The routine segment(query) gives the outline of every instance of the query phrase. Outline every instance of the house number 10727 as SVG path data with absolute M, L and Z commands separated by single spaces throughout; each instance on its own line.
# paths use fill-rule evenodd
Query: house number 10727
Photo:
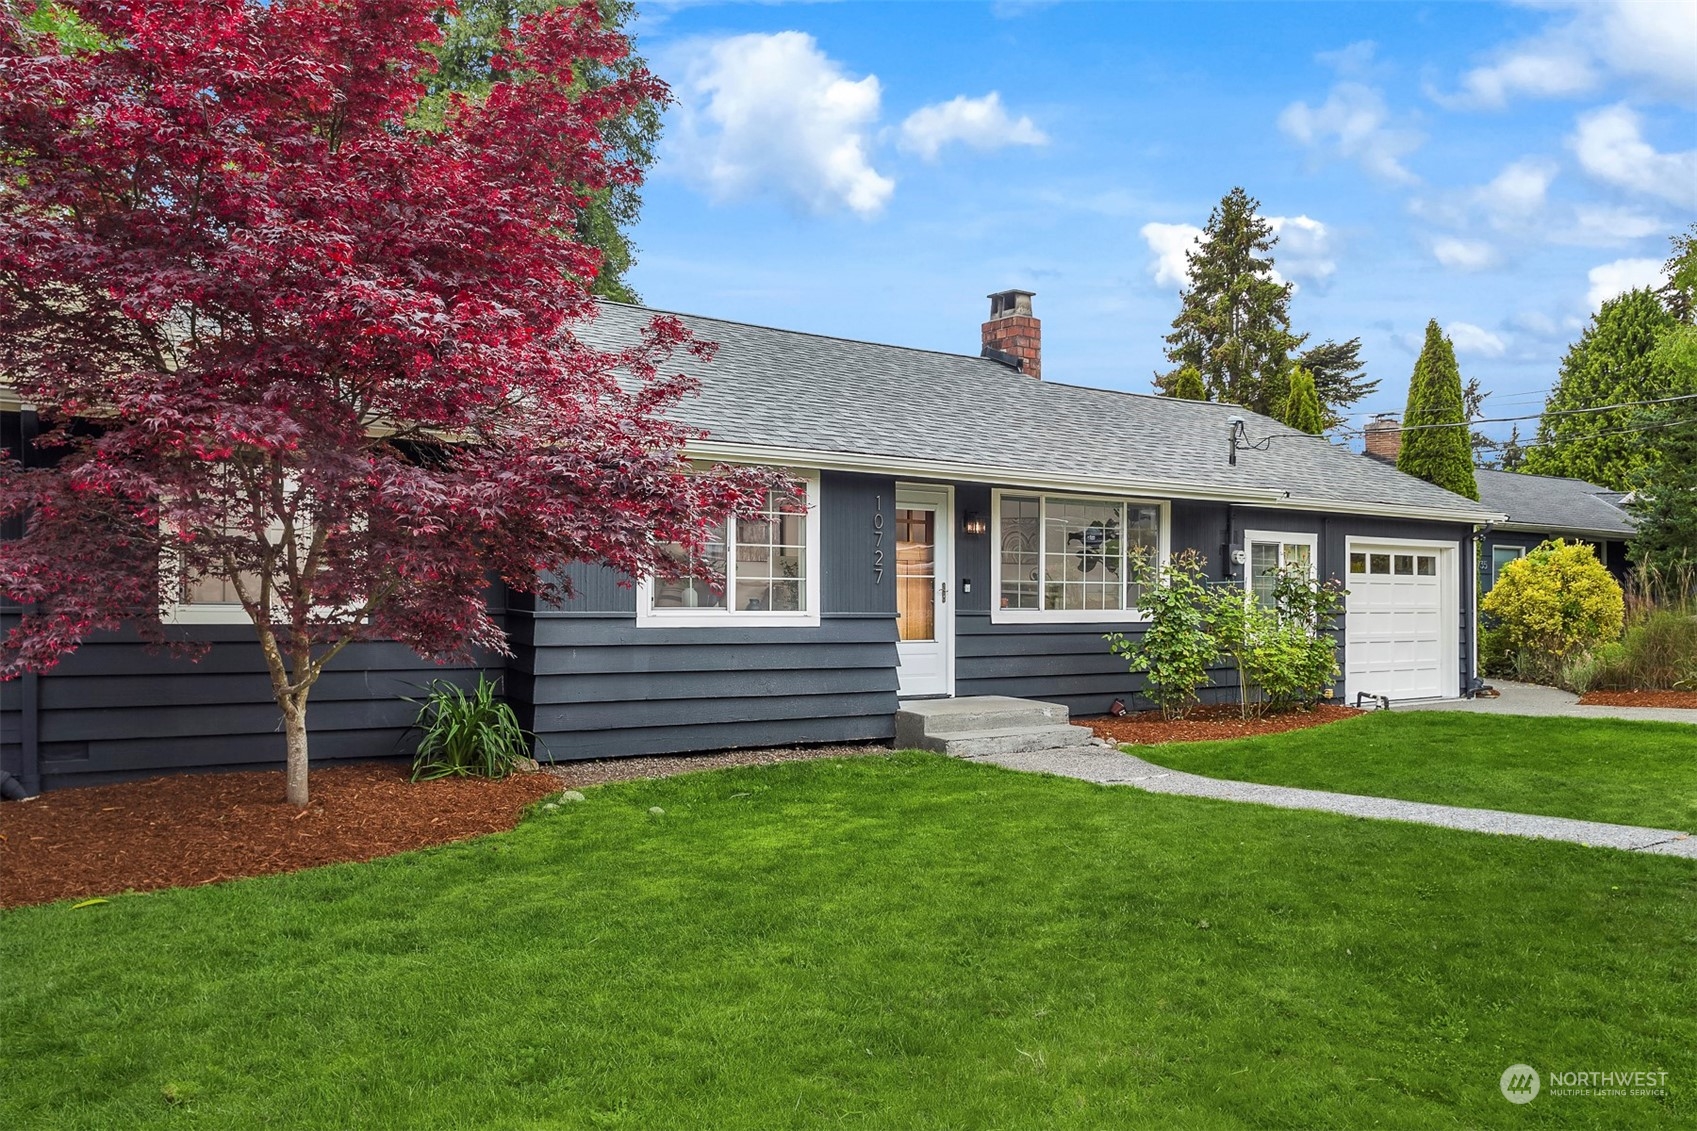
M 874 546 L 873 555 L 873 571 L 875 579 L 875 584 L 881 584 L 882 577 L 884 572 L 884 552 L 882 545 L 884 534 L 884 517 L 882 509 L 882 495 L 876 497 L 876 508 L 873 520 Z

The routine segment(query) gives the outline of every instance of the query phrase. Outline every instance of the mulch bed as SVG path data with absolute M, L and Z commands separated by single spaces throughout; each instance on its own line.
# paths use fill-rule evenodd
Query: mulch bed
M 1294 711 L 1245 720 L 1235 706 L 1197 706 L 1184 719 L 1171 721 L 1163 719 L 1159 711 L 1143 711 L 1119 717 L 1100 716 L 1076 720 L 1090 726 L 1099 737 L 1120 743 L 1151 745 L 1166 743 L 1230 739 L 1277 733 L 1326 724 L 1357 716 L 1363 712 L 1348 707 L 1322 704 L 1309 711 Z
M 286 804 L 282 771 L 172 775 L 130 783 L 53 791 L 30 801 L 0 803 L 0 907 L 202 884 L 378 857 L 512 829 L 528 805 L 563 789 L 716 768 L 872 752 L 882 748 L 830 747 L 781 750 L 737 751 L 689 757 L 648 757 L 565 764 L 499 781 L 459 779 L 412 783 L 400 761 L 334 765 L 311 771 L 311 804 L 304 810 Z
M 1581 705 L 1596 706 L 1673 708 L 1697 710 L 1697 691 L 1661 690 L 1640 690 L 1636 691 L 1593 691 L 1582 696 L 1579 701 Z

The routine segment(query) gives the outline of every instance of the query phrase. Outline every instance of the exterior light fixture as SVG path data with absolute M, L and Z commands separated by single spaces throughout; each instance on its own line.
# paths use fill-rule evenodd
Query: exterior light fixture
M 987 523 L 981 512 L 975 511 L 967 511 L 963 513 L 962 526 L 963 534 L 978 536 L 987 533 Z

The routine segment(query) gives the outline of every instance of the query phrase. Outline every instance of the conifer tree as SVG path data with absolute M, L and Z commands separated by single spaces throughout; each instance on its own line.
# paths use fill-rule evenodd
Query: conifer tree
M 1461 379 L 1451 341 L 1444 335 L 1435 319 L 1426 328 L 1425 342 L 1411 378 L 1408 399 L 1403 418 L 1402 444 L 1397 463 L 1398 469 L 1466 497 L 1478 500 L 1479 494 L 1473 470 L 1469 432 Z
M 1366 376 L 1364 363 L 1360 359 L 1361 338 L 1357 337 L 1344 342 L 1328 340 L 1301 352 L 1296 358 L 1297 363 L 1313 375 L 1326 427 L 1336 427 L 1346 419 L 1339 410 L 1353 405 L 1377 390 L 1381 381 Z
M 1201 374 L 1197 369 L 1191 366 L 1184 366 L 1178 372 L 1171 383 L 1165 395 L 1175 398 L 1199 401 L 1205 401 L 1209 399 Z
M 1638 402 L 1697 392 L 1697 376 L 1681 370 L 1655 349 L 1659 341 L 1679 324 L 1650 289 L 1638 289 L 1607 301 L 1563 359 L 1557 385 L 1547 400 L 1537 435 L 1539 445 L 1527 451 L 1526 471 L 1588 480 L 1621 492 L 1631 490 L 1654 454 L 1655 446 L 1629 430 L 1641 420 Z M 1600 412 L 1574 412 L 1612 405 L 1629 406 Z
M 1307 369 L 1298 366 L 1291 373 L 1282 419 L 1285 424 L 1300 431 L 1319 436 L 1324 431 L 1325 423 L 1314 377 Z
M 1183 293 L 1181 310 L 1166 338 L 1167 356 L 1175 368 L 1156 382 L 1166 392 L 1187 365 L 1199 371 L 1209 398 L 1270 414 L 1275 411 L 1291 352 L 1301 345 L 1305 337 L 1291 332 L 1288 308 L 1292 287 L 1273 280 L 1271 250 L 1277 240 L 1270 224 L 1256 213 L 1260 203 L 1236 186 L 1215 207 L 1196 249 L 1188 253 L 1190 283 Z
M 1697 565 L 1697 402 L 1685 402 L 1649 410 L 1640 419 L 1645 431 L 1636 435 L 1652 453 L 1638 479 L 1630 508 L 1638 521 L 1638 530 L 1628 549 L 1633 561 L 1663 570 Z M 1681 325 L 1662 335 L 1652 357 L 1673 370 L 1677 381 L 1697 385 L 1697 326 Z

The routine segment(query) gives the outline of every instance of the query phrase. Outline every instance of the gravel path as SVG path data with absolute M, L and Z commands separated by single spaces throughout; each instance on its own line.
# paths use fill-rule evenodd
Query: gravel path
M 1133 786 L 1150 792 L 1254 803 L 1284 808 L 1315 810 L 1373 819 L 1395 820 L 1476 832 L 1565 841 L 1585 845 L 1697 859 L 1697 837 L 1683 832 L 1354 795 L 1216 779 L 1162 768 L 1117 750 L 1096 746 L 990 756 L 976 759 L 1016 770 L 1053 774 L 1104 784 Z
M 733 750 L 694 754 L 621 757 L 601 760 L 563 761 L 542 764 L 541 771 L 560 779 L 563 788 L 572 789 L 617 782 L 728 768 L 827 758 L 889 754 L 891 748 L 885 744 L 861 743 L 796 747 Z

